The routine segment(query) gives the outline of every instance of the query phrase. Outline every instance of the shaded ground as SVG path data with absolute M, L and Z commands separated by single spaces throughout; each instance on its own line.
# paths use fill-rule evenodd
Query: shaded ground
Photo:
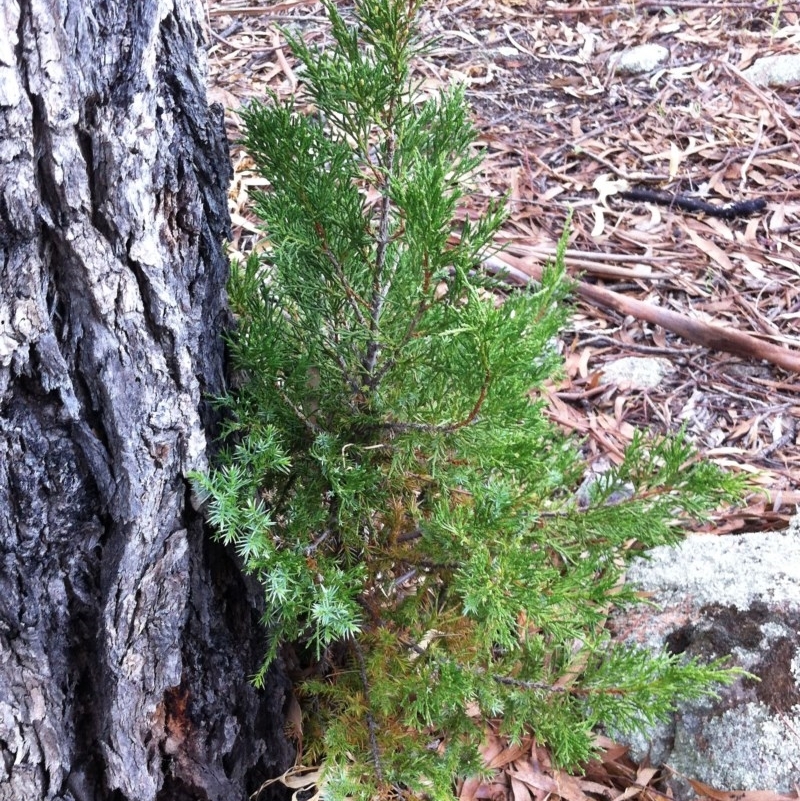
M 511 216 L 504 232 L 506 251 L 522 268 L 539 264 L 552 252 L 571 209 L 573 217 L 568 264 L 582 280 L 681 315 L 747 333 L 800 354 L 800 87 L 778 91 L 755 87 L 741 74 L 758 56 L 800 52 L 800 14 L 795 3 L 761 2 L 549 2 L 542 0 L 440 0 L 427 6 L 422 31 L 438 37 L 436 48 L 418 67 L 426 91 L 454 82 L 466 83 L 486 159 L 474 203 L 509 192 Z M 747 508 L 723 514 L 713 524 L 717 532 L 783 528 L 800 500 L 800 377 L 771 363 L 701 346 L 644 321 L 581 300 L 562 340 L 568 375 L 551 393 L 551 411 L 557 422 L 585 436 L 588 459 L 615 461 L 637 426 L 665 432 L 685 424 L 704 455 L 730 468 L 746 471 L 764 492 L 752 494 Z M 298 78 L 277 26 L 287 25 L 311 43 L 323 45 L 328 34 L 319 4 L 305 1 L 262 5 L 213 0 L 208 8 L 211 97 L 231 109 L 269 89 L 284 97 L 294 92 Z M 515 758 L 499 740 L 488 757 L 497 767 L 508 766 L 503 787 L 462 788 L 462 797 L 615 798 L 627 787 L 626 797 L 654 797 L 655 770 L 627 763 L 617 750 L 580 781 L 559 777 L 549 769 L 546 754 L 529 743 Z M 622 180 L 628 187 L 666 189 L 715 202 L 764 199 L 767 208 L 753 216 L 727 220 L 688 213 L 677 208 L 621 199 Z M 604 366 L 624 356 L 663 357 L 673 368 L 656 388 L 644 391 L 601 381 Z M 258 237 L 246 212 L 248 193 L 259 185 L 246 156 L 234 147 L 236 175 L 230 198 L 236 229 L 233 252 L 247 252 Z M 657 42 L 670 50 L 666 65 L 642 76 L 621 76 L 613 60 L 628 47 Z M 231 140 L 238 137 L 238 118 L 228 115 Z M 512 782 L 509 775 L 524 768 L 528 773 Z

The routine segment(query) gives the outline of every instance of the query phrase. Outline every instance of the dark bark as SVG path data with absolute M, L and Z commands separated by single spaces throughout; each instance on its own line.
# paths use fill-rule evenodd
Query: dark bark
M 258 666 L 264 643 L 250 595 L 229 555 L 209 542 L 191 499 L 186 472 L 204 466 L 211 416 L 203 398 L 220 392 L 223 382 L 224 283 L 228 269 L 221 245 L 229 226 L 226 199 L 230 163 L 220 110 L 206 106 L 199 4 L 192 0 L 117 2 L 110 0 L 0 0 L 0 800 L 88 799 L 239 799 L 285 767 L 292 754 L 281 728 L 289 684 L 277 669 L 266 692 L 256 692 L 246 679 Z

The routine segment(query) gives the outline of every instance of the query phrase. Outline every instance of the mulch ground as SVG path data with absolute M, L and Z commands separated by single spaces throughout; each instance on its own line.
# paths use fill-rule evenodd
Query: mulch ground
M 685 427 L 704 457 L 748 475 L 754 490 L 743 507 L 718 514 L 709 529 L 721 533 L 783 529 L 800 503 L 800 213 L 800 88 L 777 90 L 755 86 L 742 72 L 760 56 L 800 52 L 800 14 L 795 3 L 778 1 L 626 0 L 618 3 L 542 0 L 439 0 L 429 4 L 422 18 L 423 33 L 436 37 L 436 45 L 416 67 L 425 92 L 457 82 L 466 85 L 485 161 L 469 214 L 477 214 L 487 199 L 507 195 L 511 214 L 503 234 L 505 264 L 518 274 L 532 274 L 548 259 L 571 213 L 568 267 L 581 286 L 608 289 L 619 302 L 599 302 L 590 292 L 576 294 L 575 313 L 561 340 L 567 369 L 563 380 L 549 388 L 550 412 L 558 424 L 582 436 L 590 463 L 616 462 L 637 427 L 660 433 Z M 234 231 L 231 254 L 247 253 L 258 241 L 258 230 L 248 212 L 249 193 L 261 185 L 246 154 L 235 144 L 240 132 L 236 108 L 270 90 L 285 98 L 297 91 L 296 64 L 278 28 L 286 25 L 312 44 L 324 45 L 329 35 L 320 4 L 307 0 L 269 4 L 211 0 L 206 10 L 211 99 L 226 106 L 235 170 L 230 200 Z M 487 760 L 499 770 L 495 784 L 463 785 L 460 798 L 583 799 L 663 798 L 658 771 L 635 763 L 609 743 L 606 759 L 591 766 L 584 778 L 567 777 L 551 768 L 545 751 L 534 744 L 515 750 L 497 740 L 487 751 Z M 604 368 L 623 357 L 660 358 L 671 367 L 657 387 L 644 390 L 604 379 Z M 613 64 L 622 51 L 647 42 L 669 48 L 668 61 L 650 73 L 622 75 Z M 699 198 L 714 204 L 765 200 L 755 213 L 726 219 L 682 209 L 675 197 Z M 673 312 L 673 318 L 722 327 L 731 340 L 714 343 L 654 323 L 662 312 Z M 756 347 L 783 349 L 785 360 L 754 358 L 736 350 L 731 332 L 747 334 Z M 666 190 L 674 200 L 663 205 L 622 196 L 637 189 Z M 768 801 L 776 795 L 736 794 L 738 801 Z M 723 800 L 734 796 L 699 787 L 707 797 Z

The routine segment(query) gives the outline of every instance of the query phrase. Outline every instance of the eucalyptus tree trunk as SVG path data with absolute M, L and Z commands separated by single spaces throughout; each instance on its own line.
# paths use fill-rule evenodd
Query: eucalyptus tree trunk
M 231 170 L 220 109 L 207 107 L 199 4 L 193 0 L 0 0 L 0 800 L 240 799 L 287 766 L 292 752 L 281 730 L 289 685 L 277 671 L 267 692 L 257 693 L 246 679 L 257 668 L 264 646 L 253 601 L 228 555 L 207 541 L 200 516 L 191 506 L 186 472 L 203 466 L 213 416 L 203 399 L 222 390 L 225 262 L 222 245 L 229 223 L 225 196 Z

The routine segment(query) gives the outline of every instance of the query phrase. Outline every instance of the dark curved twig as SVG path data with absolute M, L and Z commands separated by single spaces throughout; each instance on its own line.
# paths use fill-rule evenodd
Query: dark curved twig
M 758 199 L 720 204 L 713 204 L 698 198 L 691 197 L 673 192 L 643 188 L 634 188 L 626 191 L 620 192 L 619 196 L 626 200 L 655 203 L 687 211 L 701 213 L 723 219 L 730 220 L 740 217 L 745 217 L 763 211 L 768 203 L 763 199 Z

